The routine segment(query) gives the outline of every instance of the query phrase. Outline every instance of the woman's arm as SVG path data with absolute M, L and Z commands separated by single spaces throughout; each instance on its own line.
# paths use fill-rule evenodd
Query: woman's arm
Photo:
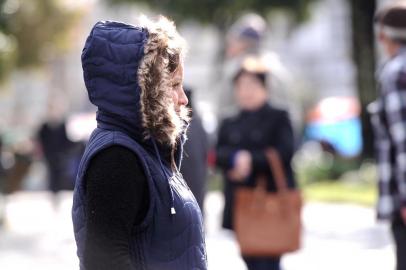
M 127 270 L 134 269 L 130 257 L 130 250 L 131 232 L 134 225 L 141 223 L 145 216 L 149 205 L 149 197 L 147 180 L 137 156 L 130 150 L 124 147 L 118 146 L 112 146 L 102 151 L 94 157 L 90 163 L 85 176 L 86 186 L 86 214 L 87 218 L 86 231 L 87 230 L 84 255 L 84 263 L 87 270 Z

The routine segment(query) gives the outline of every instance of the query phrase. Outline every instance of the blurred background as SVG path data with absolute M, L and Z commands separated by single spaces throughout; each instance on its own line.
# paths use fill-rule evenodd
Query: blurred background
M 302 250 L 283 258 L 282 265 L 284 270 L 307 269 L 394 269 L 393 248 L 388 224 L 376 222 L 374 206 L 377 198 L 376 184 L 377 176 L 373 158 L 372 134 L 365 106 L 377 97 L 374 74 L 382 59 L 380 48 L 376 45 L 372 20 L 376 8 L 391 0 L 209 0 L 199 1 L 161 0 L 0 0 L 0 185 L 2 192 L 0 199 L 0 269 L 78 269 L 70 215 L 73 182 L 86 140 L 95 126 L 95 108 L 89 103 L 82 76 L 80 57 L 82 47 L 91 28 L 98 20 L 117 20 L 132 23 L 142 14 L 150 15 L 165 14 L 174 20 L 189 46 L 185 67 L 185 85 L 193 90 L 194 110 L 200 115 L 203 126 L 208 135 L 210 148 L 214 148 L 218 123 L 236 110 L 232 94 L 232 77 L 244 55 L 254 52 L 261 55 L 269 67 L 271 75 L 271 102 L 287 108 L 293 121 L 296 138 L 296 150 L 293 166 L 306 200 L 303 216 L 305 236 Z M 246 269 L 232 234 L 220 228 L 223 199 L 221 191 L 222 181 L 220 174 L 212 165 L 212 156 L 209 151 L 207 190 L 204 206 L 206 221 L 209 269 Z

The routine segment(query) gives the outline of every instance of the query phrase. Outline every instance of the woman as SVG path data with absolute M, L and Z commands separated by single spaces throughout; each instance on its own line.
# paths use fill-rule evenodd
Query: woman
M 75 185 L 72 214 L 78 255 L 81 269 L 120 269 L 175 270 L 206 269 L 206 256 L 201 213 L 196 201 L 178 171 L 181 162 L 183 137 L 187 123 L 187 111 L 185 107 L 188 101 L 182 87 L 184 42 L 171 22 L 162 17 L 156 22 L 147 21 L 143 28 L 116 22 L 98 22 L 91 31 L 82 53 L 82 62 L 84 78 L 90 101 L 98 107 L 97 118 L 98 126 L 91 136 L 82 159 Z
M 268 95 L 266 84 L 266 70 L 262 69 L 258 61 L 251 60 L 238 71 L 233 80 L 235 97 L 240 111 L 237 115 L 226 119 L 220 125 L 217 147 L 217 165 L 222 169 L 225 180 L 224 192 L 225 196 L 225 206 L 223 220 L 223 227 L 227 229 L 233 229 L 234 195 L 235 188 L 239 186 L 255 186 L 257 177 L 262 174 L 267 176 L 269 191 L 275 191 L 275 186 L 265 153 L 266 149 L 271 148 L 275 149 L 282 159 L 290 188 L 294 186 L 293 175 L 290 164 L 293 153 L 294 140 L 290 121 L 288 115 L 285 111 L 274 108 L 267 103 Z M 279 270 L 280 257 L 243 257 L 249 270 Z

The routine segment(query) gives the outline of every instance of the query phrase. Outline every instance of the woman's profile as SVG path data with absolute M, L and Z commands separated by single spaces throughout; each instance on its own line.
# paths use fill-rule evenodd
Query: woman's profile
M 145 25 L 140 27 L 118 22 L 104 21 L 95 25 L 86 41 L 82 54 L 82 62 L 84 78 L 90 101 L 97 106 L 97 127 L 91 136 L 81 162 L 75 186 L 72 215 L 78 255 L 81 270 L 121 269 L 174 270 L 206 269 L 206 254 L 201 212 L 197 203 L 178 170 L 181 161 L 184 136 L 188 121 L 186 105 L 188 101 L 182 88 L 183 74 L 184 40 L 178 33 L 173 23 L 161 16 L 157 21 L 146 20 Z

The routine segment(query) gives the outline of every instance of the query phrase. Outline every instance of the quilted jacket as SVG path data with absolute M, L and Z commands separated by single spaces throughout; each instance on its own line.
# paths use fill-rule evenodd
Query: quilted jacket
M 151 90 L 140 86 L 139 80 L 147 80 L 139 69 L 144 66 L 147 55 L 153 50 L 151 37 L 157 37 L 152 30 L 116 22 L 98 22 L 93 28 L 87 40 L 82 53 L 82 63 L 85 82 L 91 102 L 98 107 L 97 118 L 98 126 L 91 136 L 81 162 L 75 185 L 72 214 L 78 256 L 80 263 L 80 269 L 84 270 L 83 255 L 86 237 L 86 213 L 84 176 L 88 165 L 93 156 L 103 149 L 112 145 L 121 145 L 133 151 L 138 157 L 148 179 L 150 202 L 146 217 L 140 225 L 134 225 L 132 238 L 130 239 L 131 257 L 134 269 L 157 270 L 176 270 L 207 269 L 205 245 L 201 211 L 195 199 L 181 176 L 166 158 L 171 148 L 168 137 L 156 137 L 154 132 L 148 129 L 151 124 L 144 121 L 152 121 L 161 131 L 166 130 L 166 126 L 159 127 L 160 120 L 154 111 L 141 109 L 160 104 L 165 108 L 169 108 L 164 96 L 159 100 L 160 95 L 155 95 L 157 100 L 143 97 L 141 92 Z M 175 163 L 179 168 L 182 154 L 182 137 L 178 137 Z M 165 91 L 157 87 L 154 91 Z M 144 104 L 147 102 L 156 102 L 156 104 Z

